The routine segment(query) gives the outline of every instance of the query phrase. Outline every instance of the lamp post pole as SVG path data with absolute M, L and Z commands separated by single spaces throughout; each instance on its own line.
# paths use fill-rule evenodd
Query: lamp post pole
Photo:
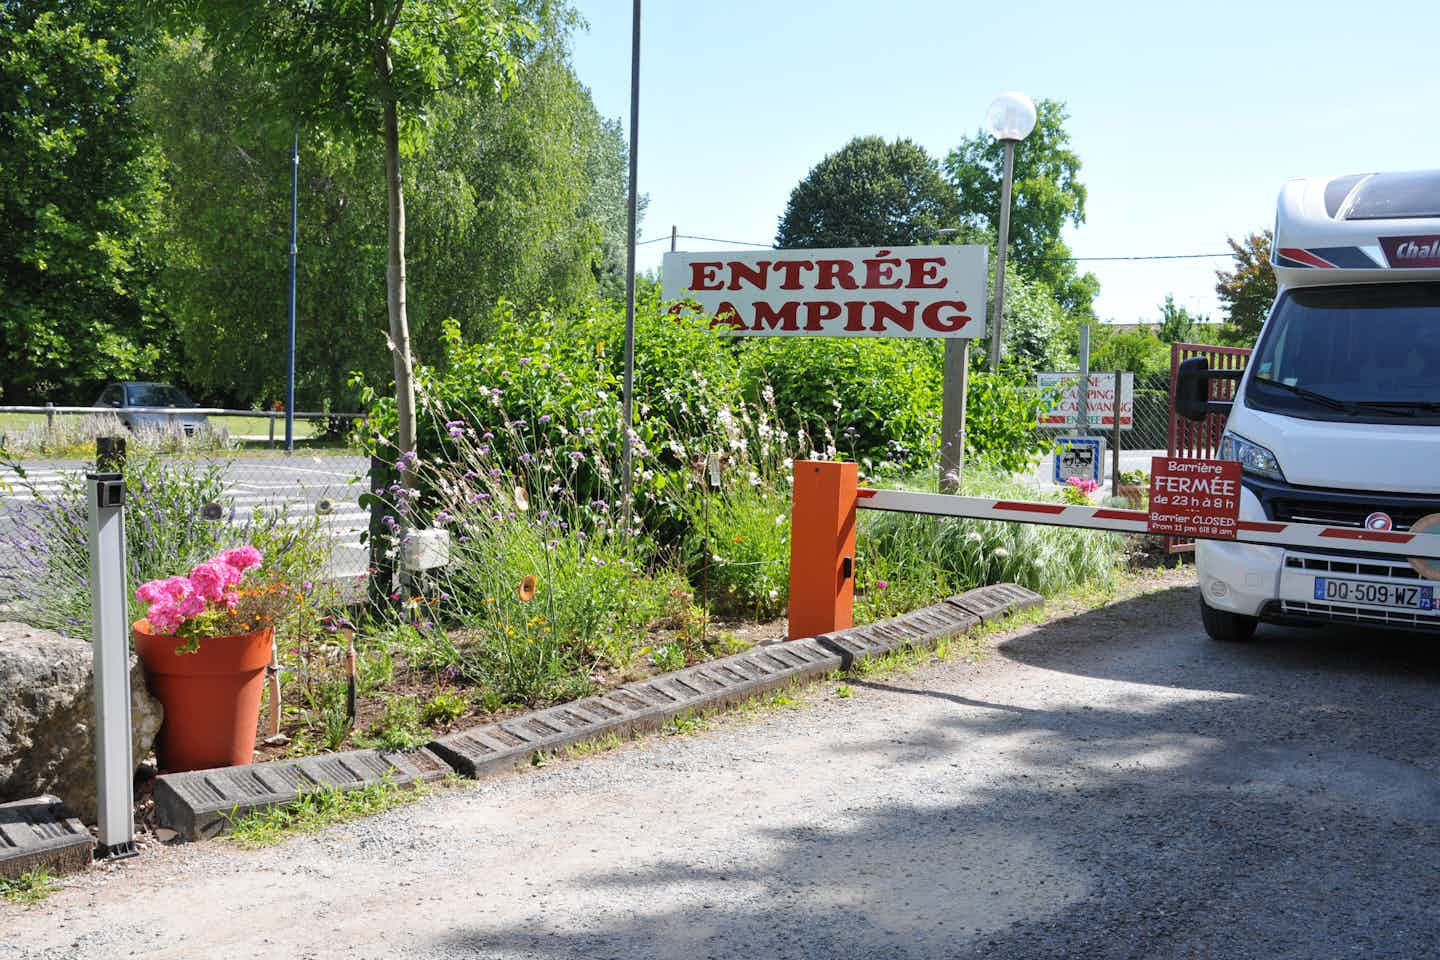
M 998 371 L 1003 348 L 1003 314 L 1010 214 L 1012 195 L 1014 152 L 1017 141 L 1006 138 L 1003 142 L 1004 157 L 1002 178 L 996 273 L 994 290 L 993 323 L 990 354 L 991 373 Z
M 987 118 L 991 134 L 1003 145 L 1003 164 L 999 218 L 998 243 L 990 349 L 990 370 L 997 373 L 1003 351 L 1003 317 L 1006 268 L 1014 167 L 1015 146 L 1033 131 L 1037 118 L 1035 106 L 1028 96 L 1016 91 L 1000 94 L 989 106 Z

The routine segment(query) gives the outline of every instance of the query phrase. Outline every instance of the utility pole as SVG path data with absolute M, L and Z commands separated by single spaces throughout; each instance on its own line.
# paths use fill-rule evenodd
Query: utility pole
M 285 409 L 285 451 L 292 454 L 294 447 L 295 372 L 296 358 L 296 270 L 298 251 L 298 124 L 295 129 L 292 150 L 292 187 L 291 230 L 289 252 L 288 323 L 287 372 Z
M 634 370 L 636 227 L 637 219 L 638 125 L 641 24 L 641 0 L 633 0 L 632 23 L 630 121 L 627 214 L 627 249 L 625 343 L 622 408 L 622 512 L 624 536 L 631 537 L 633 507 L 633 388 Z
M 672 225 L 671 239 L 670 244 L 670 252 L 676 252 L 677 248 L 678 232 L 678 226 Z

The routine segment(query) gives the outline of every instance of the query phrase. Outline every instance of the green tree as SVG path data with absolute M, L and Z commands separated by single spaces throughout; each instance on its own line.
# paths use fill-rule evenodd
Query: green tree
M 428 112 L 443 93 L 459 89 L 502 94 L 514 85 L 525 44 L 534 37 L 534 29 L 509 0 L 271 0 L 191 0 L 174 8 L 176 23 L 204 28 L 208 45 L 221 57 L 255 63 L 270 72 L 279 99 L 299 122 L 329 130 L 378 135 L 383 159 L 387 214 L 386 294 L 389 342 L 397 397 L 398 445 L 402 451 L 414 450 L 415 422 L 412 346 L 407 311 L 405 194 L 401 173 L 402 156 L 415 153 L 423 139 Z
M 1139 375 L 1158 374 L 1169 370 L 1171 348 L 1145 326 L 1135 330 L 1114 331 L 1108 324 L 1092 324 L 1090 367 L 1091 371 L 1129 371 Z
M 1155 331 L 1157 337 L 1164 343 L 1190 342 L 1192 337 L 1209 322 L 1204 316 L 1191 314 L 1187 309 L 1175 303 L 1173 294 L 1167 294 L 1164 302 L 1160 307 L 1160 318 Z
M 1267 229 L 1259 233 L 1251 233 L 1242 241 L 1226 238 L 1235 260 L 1231 270 L 1217 270 L 1216 292 L 1226 315 L 1225 336 L 1238 343 L 1253 344 L 1277 294 L 1277 283 L 1271 263 L 1272 231 Z
M 1035 129 L 1015 150 L 1013 190 L 1010 224 L 1010 255 L 1019 269 L 1050 287 L 1067 311 L 1090 315 L 1099 284 L 1093 274 L 1078 275 L 1068 247 L 1060 238 L 1065 224 L 1079 226 L 1085 219 L 1086 188 L 1080 180 L 1081 161 L 1072 148 L 1064 124 L 1068 116 L 1063 102 L 1043 99 L 1036 102 L 1037 118 Z M 944 169 L 958 196 L 959 214 L 965 222 L 993 237 L 997 235 L 1003 165 L 1003 146 L 984 130 L 962 140 L 945 158 Z
M 816 165 L 793 189 L 778 228 L 775 243 L 780 248 L 838 247 L 880 245 L 908 245 L 932 242 L 940 230 L 959 227 L 958 210 L 954 194 L 941 176 L 937 162 L 919 145 L 907 138 L 888 143 L 879 136 L 857 137 Z
M 158 159 L 132 106 L 137 28 L 127 6 L 68 0 L 0 4 L 0 234 L 0 395 L 11 401 L 40 398 L 90 402 L 99 383 L 108 379 L 166 375 L 174 370 L 166 320 L 153 284 L 154 266 L 144 245 L 156 219 L 159 194 Z
M 561 306 L 587 299 L 595 289 L 594 271 L 613 247 L 623 254 L 625 158 L 614 124 L 602 120 L 568 64 L 566 23 L 557 18 L 540 23 L 542 40 L 528 50 L 517 86 L 505 103 L 466 91 L 440 96 L 430 107 L 425 147 L 411 155 L 407 197 L 409 325 L 417 356 L 439 356 L 442 321 L 451 316 L 470 340 L 489 334 L 490 316 L 503 297 L 524 315 L 551 300 Z M 254 64 L 214 57 L 196 39 L 171 41 L 151 62 L 140 97 L 168 158 L 166 286 L 194 378 L 241 404 L 279 396 L 283 379 L 291 121 L 262 70 Z M 389 365 L 384 337 L 384 203 L 381 160 L 365 135 L 306 128 L 301 131 L 297 402 L 311 407 L 325 400 L 345 402 L 350 371 L 361 371 L 373 382 Z

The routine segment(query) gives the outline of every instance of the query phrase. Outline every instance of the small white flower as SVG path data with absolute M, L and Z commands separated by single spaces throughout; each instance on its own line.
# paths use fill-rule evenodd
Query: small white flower
M 773 601 L 778 599 L 779 593 L 778 589 L 771 589 L 768 594 L 769 598 Z
M 786 522 L 788 518 L 785 514 L 780 514 L 775 517 L 774 521 L 777 526 L 782 525 Z
M 967 536 L 966 540 L 972 543 L 977 543 L 981 542 L 983 538 L 981 533 L 977 531 L 971 531 Z
M 1005 547 L 999 547 L 994 550 L 993 554 L 995 558 L 1003 560 L 1008 558 L 1010 556 L 1010 552 Z

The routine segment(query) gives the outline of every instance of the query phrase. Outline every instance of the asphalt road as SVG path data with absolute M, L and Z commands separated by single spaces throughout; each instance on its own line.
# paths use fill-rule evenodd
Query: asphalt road
M 266 851 L 242 852 L 221 842 L 147 849 L 140 859 L 93 873 L 30 911 L 0 905 L 0 956 L 22 958 L 154 957 L 819 958 L 1413 958 L 1435 956 L 1440 937 L 1440 655 L 1432 640 L 1352 632 L 1262 630 L 1255 644 L 1220 647 L 1200 635 L 1189 573 L 1155 576 L 1161 592 L 996 639 L 979 663 L 955 659 L 903 677 L 855 682 L 847 699 L 827 682 L 801 708 L 718 722 L 696 735 L 654 739 L 445 794 Z

